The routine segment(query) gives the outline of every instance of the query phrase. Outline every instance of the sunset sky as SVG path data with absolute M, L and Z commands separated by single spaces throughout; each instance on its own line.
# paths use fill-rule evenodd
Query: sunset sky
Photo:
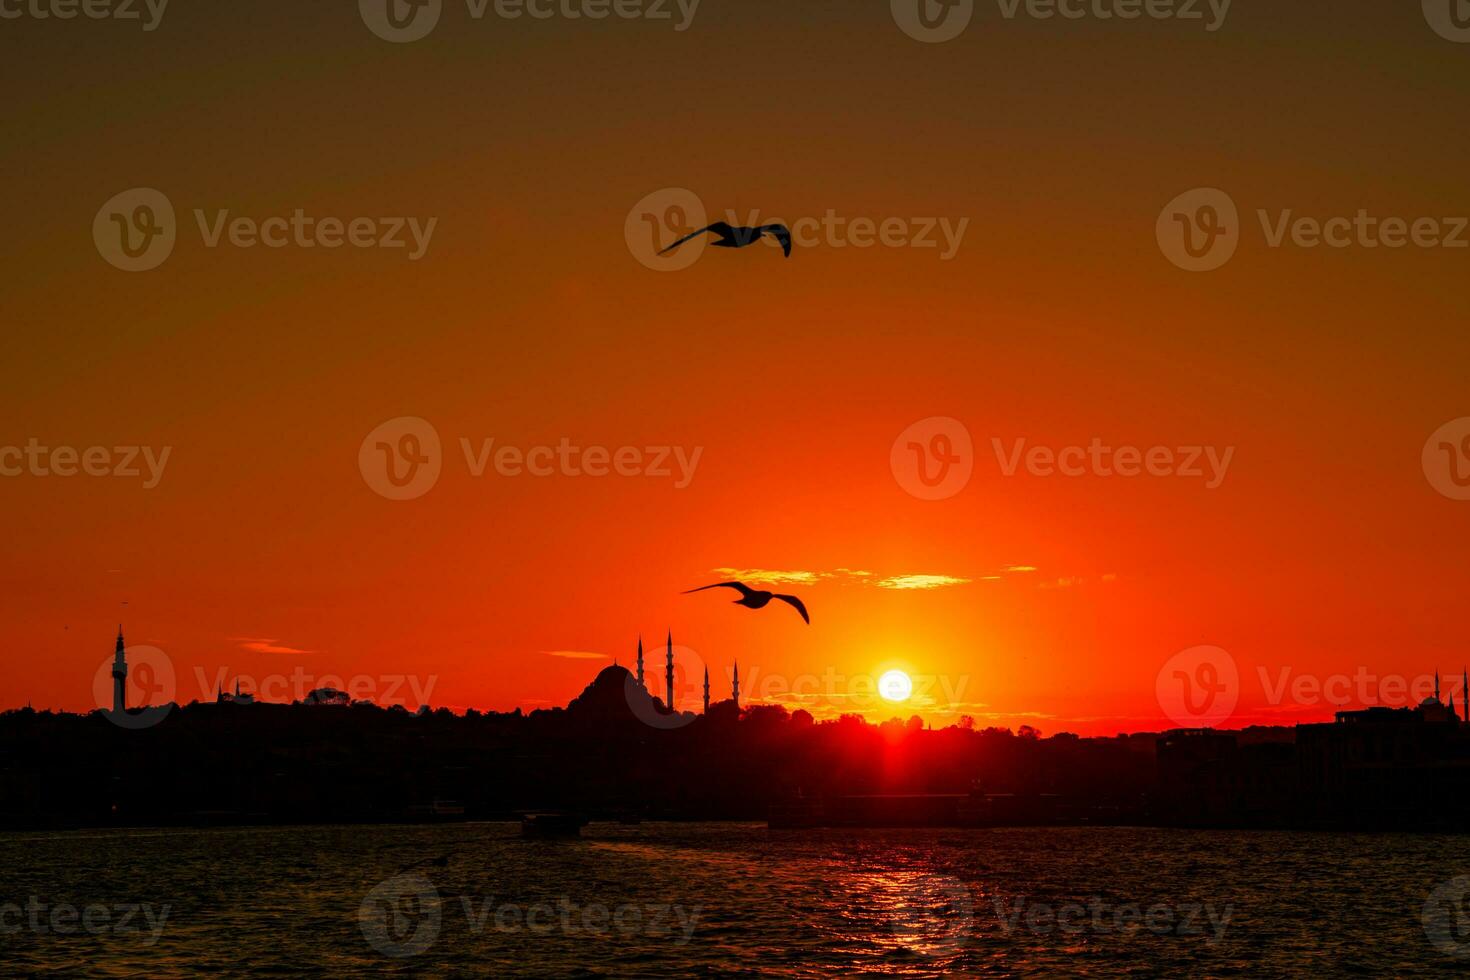
M 669 21 L 474 18 L 451 0 L 432 35 L 401 45 L 373 36 L 352 3 L 170 5 L 155 31 L 119 21 L 6 19 L 4 138 L 0 446 L 171 448 L 161 478 L 0 476 L 0 620 L 8 635 L 0 704 L 87 710 L 116 629 L 168 655 L 180 701 L 212 696 L 216 677 L 371 678 L 379 696 L 404 675 L 436 706 L 506 710 L 566 704 L 613 656 L 630 665 L 641 632 L 660 677 L 665 630 L 723 695 L 736 657 L 749 695 L 830 716 L 852 708 L 853 685 L 893 667 L 929 681 L 933 702 L 856 705 L 874 722 L 896 715 L 1100 734 L 1171 727 L 1155 685 L 1170 657 L 1203 644 L 1227 650 L 1240 675 L 1231 726 L 1330 719 L 1333 703 L 1272 693 L 1280 677 L 1423 677 L 1470 662 L 1465 613 L 1470 504 L 1436 491 L 1420 457 L 1432 432 L 1470 414 L 1469 248 L 1271 247 L 1256 213 L 1442 220 L 1470 214 L 1464 110 L 1470 47 L 1437 36 L 1417 4 L 1236 2 L 1216 32 L 1196 22 L 1007 19 L 992 1 L 954 41 L 922 44 L 899 29 L 887 2 L 704 0 L 686 31 Z M 778 248 L 710 249 L 680 272 L 646 268 L 624 237 L 634 206 L 665 188 L 687 188 L 714 218 L 967 224 L 957 249 L 854 245 L 826 232 L 784 260 Z M 427 249 L 207 247 L 192 213 L 437 220 Z M 1223 479 L 1005 474 L 992 444 L 1063 447 L 1233 448 Z M 698 461 L 690 477 L 471 474 L 462 445 L 674 447 Z M 1161 252 L 1154 226 L 1172 198 L 1197 187 L 1223 189 L 1240 209 L 1239 251 L 1215 272 L 1183 272 Z M 106 201 L 139 186 L 163 192 L 177 211 L 177 247 L 158 269 L 125 273 L 103 261 L 91 230 Z M 443 441 L 438 483 L 416 500 L 387 500 L 365 478 L 358 451 L 382 422 L 422 417 Z M 946 500 L 919 500 L 889 465 L 900 432 L 936 416 L 958 420 L 973 439 L 973 478 Z M 784 605 L 746 611 L 722 591 L 679 594 L 733 574 L 779 582 L 810 606 L 810 628 Z M 815 700 L 785 694 L 817 677 Z

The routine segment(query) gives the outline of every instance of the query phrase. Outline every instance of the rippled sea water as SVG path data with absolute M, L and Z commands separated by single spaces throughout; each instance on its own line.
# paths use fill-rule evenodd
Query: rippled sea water
M 1115 829 L 769 831 L 762 824 L 592 824 L 578 841 L 528 841 L 509 824 L 396 827 L 271 828 L 10 834 L 0 838 L 0 974 L 103 977 L 286 976 L 900 976 L 1426 976 L 1465 966 L 1470 947 L 1462 894 L 1470 884 L 1470 840 L 1457 837 Z

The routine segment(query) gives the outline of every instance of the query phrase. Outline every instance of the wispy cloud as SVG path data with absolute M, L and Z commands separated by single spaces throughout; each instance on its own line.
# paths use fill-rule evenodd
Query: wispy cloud
M 970 579 L 946 575 L 924 574 L 911 574 L 884 578 L 873 583 L 876 587 L 894 590 L 927 590 L 967 584 L 971 581 Z
M 826 571 L 757 569 L 722 567 L 711 571 L 726 579 L 735 579 L 751 585 L 811 585 L 824 581 L 836 580 L 894 590 L 931 589 L 970 583 L 970 579 L 955 576 L 935 574 L 913 574 L 877 577 L 873 571 L 842 568 Z
M 748 584 L 765 585 L 796 584 L 813 584 L 821 579 L 833 577 L 835 573 L 794 570 L 743 569 L 724 567 L 713 569 L 713 573 L 725 579 L 732 579 L 742 581 Z
M 268 654 L 302 655 L 317 652 L 312 650 L 300 649 L 286 645 L 273 638 L 234 637 L 230 639 L 237 644 L 240 648 L 250 652 Z
M 561 658 L 570 659 L 586 660 L 591 659 L 611 659 L 608 655 L 602 653 L 585 651 L 560 650 L 558 651 L 541 651 L 544 655 Z
M 1059 577 L 1054 580 L 1042 581 L 1038 587 L 1043 589 L 1054 588 L 1062 589 L 1085 585 L 1095 581 L 1110 583 L 1117 581 L 1116 574 L 1108 573 L 1102 575 L 1096 579 L 1092 579 L 1080 576 L 1073 576 Z
M 881 575 L 872 571 L 841 567 L 831 570 L 784 570 L 724 567 L 713 569 L 711 573 L 725 580 L 738 580 L 757 587 L 788 586 L 810 586 L 825 582 L 836 582 L 884 589 L 891 591 L 924 591 L 962 586 L 979 582 L 989 583 L 1013 580 L 1041 589 L 1069 588 L 1094 583 L 1111 583 L 1117 581 L 1118 575 L 1111 573 L 1088 577 L 1042 575 L 1036 565 L 1013 563 L 974 578 L 940 573 L 914 573 L 891 575 Z

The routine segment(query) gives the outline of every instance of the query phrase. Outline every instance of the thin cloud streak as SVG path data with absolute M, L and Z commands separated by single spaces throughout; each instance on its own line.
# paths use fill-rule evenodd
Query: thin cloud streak
M 886 578 L 873 583 L 880 588 L 903 591 L 912 590 L 928 590 L 967 584 L 972 580 L 948 575 L 912 574 Z
M 954 576 L 935 574 L 911 574 L 876 578 L 872 571 L 841 568 L 829 571 L 779 570 L 722 567 L 711 570 L 714 574 L 758 586 L 785 585 L 813 585 L 823 581 L 838 580 L 893 590 L 929 589 L 970 583 L 971 579 Z
M 297 648 L 286 645 L 273 638 L 234 637 L 230 639 L 237 644 L 240 648 L 250 652 L 265 654 L 303 655 L 313 653 L 317 651 Z

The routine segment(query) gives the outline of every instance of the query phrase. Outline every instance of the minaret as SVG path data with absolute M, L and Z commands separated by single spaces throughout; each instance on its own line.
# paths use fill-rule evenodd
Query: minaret
M 707 665 L 704 670 L 703 697 L 703 710 L 707 715 L 710 705 L 710 694 L 709 673 Z
M 124 713 L 126 709 L 126 679 L 128 670 L 125 658 L 125 646 L 122 628 L 120 623 L 115 648 L 115 655 L 111 673 L 113 680 L 113 711 L 119 714 Z
M 672 712 L 674 708 L 674 666 L 671 631 L 669 631 L 667 642 L 666 665 L 666 687 L 667 697 L 666 706 Z
M 1434 697 L 1436 702 L 1440 702 L 1440 679 L 1438 670 L 1436 669 L 1435 674 Z
M 739 709 L 739 697 L 740 693 L 738 669 L 738 659 L 734 663 L 734 668 L 732 688 L 732 699 L 737 710 Z
M 638 638 L 637 654 L 636 677 L 638 685 L 646 689 L 644 671 L 644 655 L 641 638 L 641 633 Z

